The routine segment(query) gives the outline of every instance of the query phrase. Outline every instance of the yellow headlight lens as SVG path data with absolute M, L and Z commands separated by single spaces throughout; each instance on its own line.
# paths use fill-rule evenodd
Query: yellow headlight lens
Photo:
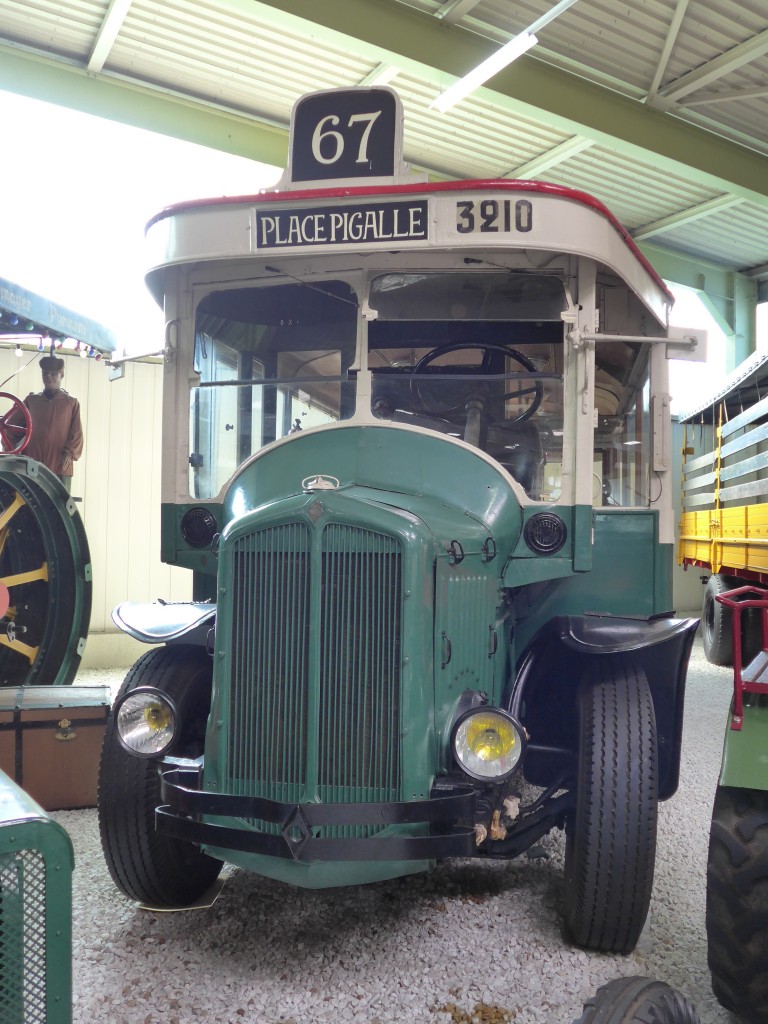
M 143 710 L 144 723 L 151 732 L 159 732 L 165 729 L 168 729 L 172 722 L 173 715 L 171 709 L 166 705 L 161 704 L 157 702 L 145 706 Z
M 491 780 L 503 778 L 513 771 L 520 759 L 523 750 L 522 733 L 516 722 L 505 713 L 493 710 L 479 710 L 468 715 L 460 721 L 454 735 L 454 753 L 461 767 L 472 777 Z
M 119 705 L 116 711 L 116 722 L 118 735 L 123 745 L 131 752 L 140 756 L 155 757 L 163 754 L 169 749 L 176 734 L 177 726 L 177 717 L 175 708 L 171 701 L 158 691 L 147 689 L 139 689 L 129 693 Z

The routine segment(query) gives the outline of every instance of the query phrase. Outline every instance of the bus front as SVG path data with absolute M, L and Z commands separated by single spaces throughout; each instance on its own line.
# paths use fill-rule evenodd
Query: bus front
M 301 162 L 301 100 L 294 122 L 291 177 L 277 192 L 175 207 L 156 218 L 148 232 L 160 255 L 148 281 L 166 312 L 162 557 L 194 572 L 194 600 L 185 606 L 121 604 L 115 619 L 134 636 L 166 646 L 148 652 L 125 680 L 106 745 L 100 811 L 107 863 L 123 892 L 148 902 L 177 903 L 196 898 L 226 861 L 300 886 L 323 887 L 372 881 L 424 870 L 443 857 L 516 857 L 552 828 L 566 828 L 567 923 L 577 943 L 603 949 L 632 949 L 645 919 L 652 884 L 656 805 L 676 789 L 684 675 L 695 623 L 670 618 L 671 524 L 666 367 L 666 290 L 607 211 L 584 194 L 535 183 L 505 181 L 426 184 L 402 172 L 361 184 L 294 179 Z M 326 106 L 304 109 L 315 157 L 341 159 L 347 142 L 336 124 L 355 132 L 353 153 L 375 143 L 375 102 L 398 123 L 399 106 L 390 90 L 320 93 Z M 629 798 L 639 811 L 614 840 L 620 871 L 584 871 L 600 842 L 589 826 L 591 757 L 611 749 L 619 764 L 607 786 L 605 816 L 618 816 Z M 151 863 L 123 850 L 149 779 L 157 788 L 157 814 L 141 826 L 156 851 Z M 607 725 L 596 727 L 596 706 L 608 700 Z M 615 885 L 637 893 L 630 902 L 615 899 Z

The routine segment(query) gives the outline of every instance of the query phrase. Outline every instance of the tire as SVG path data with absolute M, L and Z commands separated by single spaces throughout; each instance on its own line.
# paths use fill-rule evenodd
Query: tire
M 584 1005 L 584 1013 L 572 1024 L 700 1024 L 700 1020 L 693 1005 L 676 990 L 665 983 L 644 977 L 617 978 L 603 986 Z
M 702 610 L 702 637 L 705 656 L 710 663 L 720 666 L 728 667 L 733 665 L 732 611 L 715 600 L 716 596 L 739 585 L 739 581 L 734 578 L 712 573 L 705 587 Z
M 654 874 L 658 803 L 658 765 L 655 714 L 645 672 L 622 659 L 606 656 L 595 663 L 591 682 L 581 683 L 578 696 L 579 720 L 579 746 L 575 809 L 566 821 L 564 916 L 567 930 L 578 946 L 607 952 L 626 953 L 635 948 L 648 913 Z
M 747 666 L 762 648 L 762 615 L 760 610 L 752 608 L 742 612 L 742 665 Z M 768 596 L 767 590 L 764 596 Z
M 101 756 L 98 795 L 98 815 L 102 848 L 111 877 L 119 889 L 131 899 L 158 906 L 182 906 L 193 902 L 212 885 L 221 870 L 222 862 L 208 856 L 193 844 L 155 832 L 154 811 L 161 802 L 157 761 L 130 755 L 118 741 L 113 715 L 107 725 Z M 139 686 L 151 685 L 161 690 L 175 701 L 182 724 L 182 734 L 169 753 L 175 756 L 196 757 L 203 752 L 205 726 L 210 704 L 212 671 L 210 658 L 203 649 L 188 644 L 153 649 L 144 654 L 130 669 L 118 696 Z
M 721 1005 L 754 1024 L 766 1024 L 768 1020 L 768 843 L 768 792 L 718 786 L 714 803 L 707 866 L 706 924 L 708 947 L 708 960 L 714 993 Z

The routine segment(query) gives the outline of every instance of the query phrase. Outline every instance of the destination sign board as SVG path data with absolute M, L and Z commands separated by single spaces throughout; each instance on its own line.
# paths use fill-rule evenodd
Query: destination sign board
M 423 198 L 407 201 L 388 202 L 384 201 L 344 205 L 329 205 L 297 209 L 255 210 L 255 232 L 256 248 L 260 250 L 322 245 L 346 245 L 358 243 L 398 244 L 409 241 L 424 241 L 429 239 L 428 201 Z

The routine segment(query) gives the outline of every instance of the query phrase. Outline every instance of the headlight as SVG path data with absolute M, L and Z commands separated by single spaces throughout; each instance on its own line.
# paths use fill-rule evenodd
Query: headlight
M 151 687 L 141 687 L 127 693 L 115 707 L 116 725 L 118 737 L 123 746 L 132 754 L 144 757 L 159 757 L 169 749 L 177 733 L 178 725 L 178 715 L 174 703 L 162 692 Z
M 452 744 L 455 757 L 463 771 L 474 779 L 485 781 L 499 781 L 510 775 L 520 761 L 524 751 L 524 730 L 507 712 L 496 709 L 475 709 L 460 718 L 454 727 Z

